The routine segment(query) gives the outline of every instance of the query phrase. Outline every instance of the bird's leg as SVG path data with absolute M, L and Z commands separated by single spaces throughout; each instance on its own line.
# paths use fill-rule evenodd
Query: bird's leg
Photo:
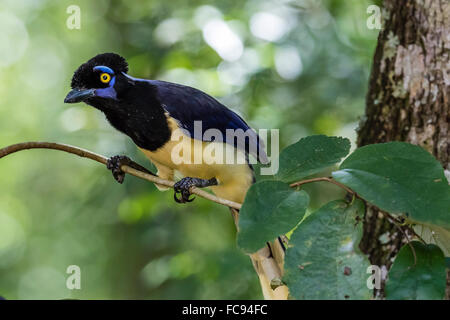
M 190 177 L 186 177 L 175 183 L 174 188 L 174 198 L 176 202 L 180 203 L 184 203 L 193 201 L 195 199 L 189 199 L 190 195 L 191 195 L 190 190 L 191 187 L 195 187 L 202 188 L 217 185 L 218 183 L 216 178 L 208 179 L 210 180 Z M 177 198 L 177 193 L 181 193 L 181 198 Z
M 121 171 L 121 166 L 126 165 L 137 170 L 150 174 L 155 176 L 156 175 L 144 167 L 131 160 L 129 157 L 125 156 L 118 155 L 112 157 L 108 160 L 106 165 L 108 169 L 112 171 L 113 176 L 117 182 L 122 183 L 123 183 L 125 176 L 125 172 Z

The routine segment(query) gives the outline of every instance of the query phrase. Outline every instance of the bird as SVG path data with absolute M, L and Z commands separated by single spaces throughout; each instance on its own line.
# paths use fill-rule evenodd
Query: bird
M 191 187 L 208 188 L 217 196 L 234 202 L 243 203 L 248 190 L 255 181 L 255 175 L 249 156 L 254 157 L 259 163 L 267 164 L 268 160 L 263 141 L 253 129 L 236 113 L 205 92 L 189 86 L 160 80 L 152 80 L 136 78 L 128 75 L 128 64 L 123 57 L 115 53 L 103 53 L 95 56 L 78 67 L 74 72 L 71 83 L 71 90 L 64 99 L 64 103 L 76 103 L 83 102 L 103 112 L 108 122 L 117 130 L 128 136 L 157 169 L 157 174 L 153 173 L 122 155 L 110 157 L 107 164 L 117 182 L 122 183 L 125 175 L 120 168 L 124 164 L 174 182 L 178 176 L 182 178 L 174 183 L 174 200 L 180 203 L 192 202 L 190 191 Z M 231 152 L 235 153 L 230 161 L 217 161 L 226 157 Z M 244 140 L 237 134 L 233 136 L 229 132 L 244 133 Z M 161 190 L 166 190 L 167 186 L 155 185 Z M 215 152 L 204 152 L 211 149 Z M 214 157 L 216 151 L 219 156 Z

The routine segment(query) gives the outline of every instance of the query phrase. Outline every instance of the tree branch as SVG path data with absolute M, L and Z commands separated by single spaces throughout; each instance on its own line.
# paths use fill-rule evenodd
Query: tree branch
M 0 158 L 19 151 L 31 149 L 49 149 L 61 151 L 73 154 L 96 161 L 105 165 L 109 158 L 81 148 L 65 144 L 48 142 L 24 142 L 5 147 L 0 150 Z M 130 167 L 126 165 L 121 166 L 121 168 L 124 172 L 153 183 L 173 188 L 174 182 L 160 178 Z M 234 209 L 240 210 L 242 205 L 239 203 L 218 197 L 196 187 L 192 187 L 190 191 L 193 194 Z M 334 180 L 330 177 L 319 177 L 300 181 L 290 184 L 290 187 L 297 187 L 309 183 L 321 181 L 326 181 L 335 184 L 353 195 L 357 195 L 354 191 L 342 184 Z
M 284 256 L 284 248 L 276 241 L 269 245 L 250 255 L 254 267 L 259 277 L 265 299 L 287 299 L 288 293 L 288 289 L 284 284 L 273 289 L 271 284 L 274 279 L 281 279 L 283 274 Z M 48 142 L 25 142 L 8 146 L 4 148 L 0 149 L 0 159 L 6 156 L 19 151 L 31 149 L 49 149 L 61 151 L 73 154 L 96 161 L 102 164 L 106 165 L 108 161 L 107 157 L 92 152 L 78 147 L 64 144 Z M 238 210 L 240 210 L 242 205 L 238 203 L 218 197 L 198 188 L 194 187 L 190 189 L 191 193 L 204 198 L 231 208 L 234 221 L 238 229 Z M 122 171 L 129 174 L 156 184 L 162 185 L 173 188 L 175 182 L 167 180 L 158 177 L 136 169 L 126 165 L 121 166 Z M 344 189 L 350 194 L 357 196 L 354 191 L 329 177 L 320 177 L 300 181 L 290 184 L 290 187 L 297 187 L 311 182 L 326 181 L 334 184 Z
M 96 161 L 105 165 L 107 164 L 108 158 L 84 149 L 69 145 L 57 143 L 45 142 L 25 142 L 8 146 L 4 148 L 0 149 L 0 159 L 8 155 L 19 151 L 31 149 L 49 149 L 62 151 L 73 154 Z M 166 180 L 135 169 L 125 165 L 121 166 L 121 168 L 124 172 L 139 178 L 161 185 L 173 188 L 174 182 L 172 181 Z M 194 187 L 190 189 L 191 193 L 214 202 L 239 210 L 241 208 L 241 204 L 226 199 L 220 198 L 205 191 Z
M 271 288 L 271 281 L 275 279 L 281 279 L 283 271 L 284 254 L 284 250 L 276 241 L 273 249 L 269 244 L 249 256 L 258 275 L 265 299 L 287 299 L 288 295 L 288 288 L 284 285 L 275 288 Z M 8 155 L 19 151 L 31 149 L 49 149 L 62 151 L 73 154 L 96 161 L 105 165 L 107 164 L 108 158 L 84 149 L 64 144 L 47 142 L 26 142 L 16 144 L 0 149 L 0 159 Z M 241 204 L 217 197 L 203 190 L 194 187 L 190 189 L 191 193 L 220 204 L 230 207 L 236 227 L 238 229 L 238 217 Z M 126 165 L 121 166 L 122 171 L 142 179 L 161 185 L 173 188 L 174 182 L 137 170 Z

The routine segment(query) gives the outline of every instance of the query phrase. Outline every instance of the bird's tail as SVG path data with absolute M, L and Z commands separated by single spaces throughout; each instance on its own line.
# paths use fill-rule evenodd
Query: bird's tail
M 285 247 L 281 238 L 279 237 L 272 242 L 268 242 L 265 247 L 261 248 L 256 252 L 249 255 L 255 270 L 258 275 L 265 300 L 286 300 L 288 296 L 288 286 L 282 285 L 281 280 L 283 275 L 284 263 Z M 230 210 L 237 229 L 238 227 L 239 211 L 230 207 Z

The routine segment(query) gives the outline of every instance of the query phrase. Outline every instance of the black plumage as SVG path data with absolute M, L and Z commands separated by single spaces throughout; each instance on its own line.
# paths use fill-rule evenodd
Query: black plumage
M 118 100 L 109 100 L 97 97 L 90 98 L 87 103 L 103 111 L 110 124 L 118 130 L 129 136 L 138 147 L 148 150 L 154 151 L 163 146 L 169 140 L 171 135 L 164 109 L 157 95 L 155 87 L 150 86 L 146 83 L 142 82 L 137 82 L 130 86 L 126 85 L 117 91 L 117 96 Z M 118 75 L 119 79 L 124 75 Z M 120 83 L 123 81 L 116 81 Z
M 108 120 L 115 128 L 129 136 L 139 147 L 153 151 L 161 147 L 170 137 L 170 131 L 165 116 L 165 111 L 177 121 L 180 127 L 186 129 L 194 139 L 204 139 L 203 134 L 207 129 L 218 129 L 222 134 L 225 142 L 254 155 L 261 162 L 265 163 L 267 159 L 262 142 L 257 135 L 242 118 L 209 95 L 197 89 L 182 85 L 163 81 L 139 79 L 133 78 L 127 75 L 128 65 L 122 57 L 112 52 L 98 55 L 79 67 L 75 72 L 72 81 L 72 88 L 107 88 L 106 84 L 99 82 L 97 74 L 92 70 L 96 66 L 107 66 L 115 72 L 115 82 L 112 88 L 117 95 L 117 99 L 107 99 L 97 96 L 90 97 L 84 101 L 104 112 Z M 226 129 L 240 129 L 248 133 L 243 144 L 235 138 L 227 140 Z M 201 137 L 194 136 L 194 121 L 202 121 L 202 133 Z M 253 144 L 253 149 L 249 147 Z
M 126 73 L 128 72 L 128 65 L 125 59 L 119 55 L 112 53 L 103 53 L 105 54 L 100 54 L 92 58 L 85 63 L 78 67 L 73 76 L 71 83 L 71 88 L 104 88 L 106 85 L 100 81 L 96 74 L 93 70 L 95 66 L 107 66 L 114 70 L 117 74 Z

